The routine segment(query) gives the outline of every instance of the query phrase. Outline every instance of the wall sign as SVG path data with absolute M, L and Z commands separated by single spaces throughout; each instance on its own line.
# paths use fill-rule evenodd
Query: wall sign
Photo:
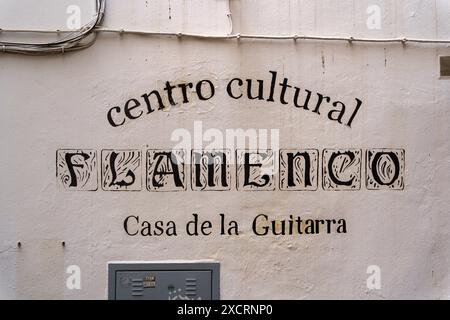
M 97 151 L 88 149 L 62 149 L 57 151 L 57 183 L 65 190 L 86 191 L 96 191 L 99 184 L 104 191 L 139 191 L 145 189 L 152 192 L 170 192 L 191 190 L 196 191 L 273 191 L 277 189 L 284 191 L 317 191 L 320 177 L 323 190 L 361 190 L 362 180 L 367 190 L 403 190 L 405 170 L 405 151 L 400 149 L 374 148 L 376 149 L 324 149 L 320 151 L 313 149 L 281 149 L 278 153 L 271 150 L 235 150 L 237 162 L 233 171 L 230 150 L 193 150 L 189 153 L 185 150 L 161 150 L 151 149 L 142 151 L 138 149 L 120 150 L 101 150 L 101 164 L 97 163 Z M 235 175 L 236 186 L 231 185 L 231 175 Z M 192 157 L 188 163 L 186 156 Z M 279 169 L 274 173 L 274 167 Z
M 405 185 L 405 150 L 400 148 L 292 148 L 288 149 L 275 147 L 257 148 L 190 148 L 181 143 L 171 148 L 137 148 L 96 150 L 80 148 L 58 149 L 56 156 L 56 177 L 61 190 L 115 192 L 128 191 L 167 192 L 230 192 L 285 191 L 296 192 L 380 190 L 403 190 Z M 270 81 L 235 77 L 228 81 L 226 87 L 226 97 L 235 100 L 255 100 L 271 102 L 277 105 L 289 105 L 298 110 L 308 111 L 350 128 L 363 104 L 359 98 L 351 98 L 351 104 L 342 102 L 319 92 L 312 91 L 291 83 L 287 78 L 279 79 L 276 71 L 270 71 Z M 179 83 L 166 82 L 162 90 L 155 89 L 110 108 L 106 117 L 109 125 L 115 128 L 124 126 L 139 118 L 157 111 L 196 100 L 207 101 L 214 97 L 218 87 L 212 80 L 204 79 L 197 82 Z M 292 215 L 282 220 L 274 220 L 264 213 L 259 213 L 254 217 L 251 228 L 256 236 L 276 235 L 348 233 L 346 219 L 325 218 L 307 219 Z M 131 213 L 124 219 L 123 229 L 128 236 L 178 236 L 176 221 L 149 221 Z M 209 236 L 214 224 L 209 220 L 204 220 L 195 212 L 192 219 L 186 223 L 185 234 L 189 236 Z M 239 235 L 238 223 L 220 213 L 219 235 Z M 184 132 L 176 132 L 178 137 L 185 138 Z
M 310 90 L 289 82 L 288 78 L 278 79 L 277 71 L 270 71 L 271 79 L 269 83 L 259 79 L 244 78 L 234 78 L 229 81 L 226 87 L 227 96 L 234 100 L 257 100 L 271 102 L 280 105 L 290 105 L 300 110 L 309 111 L 346 126 L 351 127 L 362 105 L 362 101 L 357 98 L 352 99 L 351 104 L 342 102 L 324 94 Z M 114 127 L 120 127 L 131 121 L 152 113 L 158 110 L 164 110 L 174 105 L 190 103 L 189 96 L 192 92 L 197 100 L 204 101 L 212 99 L 216 93 L 216 86 L 212 80 L 205 79 L 194 83 L 172 83 L 166 80 L 164 90 L 153 89 L 137 97 L 132 98 L 119 105 L 110 108 L 106 117 L 109 124 Z M 287 99 L 288 94 L 292 96 L 292 100 Z M 175 100 L 177 95 L 180 101 Z

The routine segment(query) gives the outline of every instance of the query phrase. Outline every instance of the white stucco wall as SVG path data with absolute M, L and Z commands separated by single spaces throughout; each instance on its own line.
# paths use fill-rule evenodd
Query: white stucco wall
M 105 299 L 107 290 L 106 262 L 114 260 L 184 260 L 213 259 L 221 262 L 221 297 L 225 299 L 400 298 L 450 298 L 450 196 L 450 161 L 449 122 L 450 80 L 439 79 L 439 55 L 450 55 L 449 45 L 349 44 L 344 42 L 243 40 L 202 40 L 108 34 L 101 33 L 92 48 L 71 54 L 37 57 L 0 53 L 0 126 L 1 130 L 0 185 L 0 298 Z M 285 149 L 366 148 L 402 148 L 406 153 L 404 190 L 371 191 L 363 186 L 357 191 L 326 191 L 320 186 L 315 192 L 246 192 L 233 190 L 221 192 L 153 192 L 110 192 L 100 189 L 94 192 L 63 191 L 55 178 L 55 154 L 58 149 L 96 149 L 99 157 L 102 149 L 171 149 L 171 133 L 178 128 L 193 130 L 194 121 L 202 121 L 203 127 L 223 130 L 236 128 L 279 129 L 280 147 Z M 234 32 L 245 34 L 290 34 L 345 35 L 386 38 L 391 37 L 450 38 L 450 2 L 445 0 L 428 1 L 410 0 L 280 1 L 230 0 Z M 108 0 L 103 26 L 114 28 L 218 34 L 228 33 L 227 0 L 118 1 Z M 279 78 L 287 77 L 292 83 L 351 103 L 358 96 L 364 103 L 351 128 L 308 111 L 265 101 L 233 100 L 226 96 L 226 84 L 234 77 L 270 80 L 269 70 L 277 71 Z M 217 86 L 214 98 L 205 102 L 198 101 L 167 112 L 157 111 L 113 129 L 106 120 L 106 111 L 167 82 L 197 81 L 205 78 L 213 80 Z M 239 222 L 241 234 L 237 236 L 188 237 L 181 232 L 177 237 L 130 237 L 123 230 L 123 219 L 131 213 L 147 220 L 175 220 L 180 227 L 191 218 L 193 212 L 217 224 L 219 212 Z M 346 218 L 347 234 L 257 237 L 251 230 L 251 221 L 260 212 L 279 218 L 297 215 L 321 218 Z M 0 8 L 0 28 L 56 28 L 65 24 L 65 7 L 42 7 L 31 1 L 21 7 L 16 1 L 2 0 Z M 366 29 L 367 7 L 373 3 L 382 7 L 382 27 L 379 31 Z M 82 272 L 82 290 L 66 289 L 66 267 L 78 264 Z M 368 265 L 378 265 L 381 269 L 381 290 L 369 290 L 366 286 Z M 90 0 L 79 4 L 87 13 L 92 7 Z

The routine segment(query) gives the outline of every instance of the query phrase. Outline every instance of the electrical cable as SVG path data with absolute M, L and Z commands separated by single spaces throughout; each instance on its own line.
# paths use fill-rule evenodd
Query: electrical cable
M 60 39 L 46 43 L 25 43 L 0 41 L 0 47 L 2 48 L 2 52 L 26 54 L 31 55 L 36 55 L 64 53 L 71 51 L 84 49 L 94 44 L 97 34 L 96 29 L 101 23 L 103 19 L 105 10 L 105 0 L 96 0 L 96 13 L 93 20 L 88 23 L 78 30 L 74 31 L 62 32 L 60 30 L 52 31 L 58 33 L 67 33 Z M 14 32 L 29 32 L 30 30 L 26 31 L 22 30 L 11 31 Z M 1 32 L 10 32 L 7 30 L 0 29 Z
M 346 36 L 326 36 L 304 35 L 295 34 L 289 35 L 266 35 L 233 33 L 233 28 L 232 17 L 229 2 L 226 14 L 229 22 L 229 33 L 225 35 L 218 35 L 194 33 L 174 32 L 156 32 L 140 30 L 113 29 L 100 26 L 105 13 L 105 0 L 96 0 L 97 7 L 97 11 L 93 20 L 75 32 L 71 31 L 51 30 L 26 30 L 0 29 L 0 32 L 44 33 L 69 33 L 63 38 L 53 42 L 40 44 L 32 43 L 0 42 L 0 47 L 2 52 L 7 52 L 38 55 L 43 54 L 62 53 L 71 51 L 84 49 L 93 45 L 96 39 L 97 33 L 108 33 L 129 34 L 151 36 L 165 36 L 183 38 L 211 39 L 220 40 L 235 39 L 239 40 L 243 39 L 260 40 L 291 40 L 298 41 L 302 40 L 329 41 L 345 41 L 350 44 L 358 42 L 365 43 L 401 43 L 405 45 L 408 43 L 431 44 L 445 44 L 450 45 L 450 39 L 430 39 L 401 37 L 397 38 L 369 38 Z

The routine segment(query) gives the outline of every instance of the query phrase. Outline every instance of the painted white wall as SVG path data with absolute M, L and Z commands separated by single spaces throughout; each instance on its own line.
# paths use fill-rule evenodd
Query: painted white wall
M 449 219 L 450 163 L 449 120 L 450 80 L 439 79 L 438 55 L 450 55 L 450 47 L 445 45 L 357 44 L 309 41 L 200 40 L 126 35 L 100 34 L 94 47 L 72 54 L 38 57 L 0 54 L 0 148 L 0 298 L 106 299 L 107 278 L 106 263 L 113 260 L 213 259 L 221 262 L 221 297 L 225 299 L 291 298 L 296 299 L 327 298 L 450 298 L 450 223 Z M 192 130 L 194 121 L 202 121 L 204 128 L 274 128 L 280 130 L 280 147 L 285 148 L 347 148 L 393 147 L 406 149 L 406 185 L 404 191 L 379 191 L 333 192 L 320 190 L 313 192 L 192 192 L 161 193 L 155 192 L 66 192 L 58 188 L 55 177 L 55 151 L 61 148 L 85 148 L 99 150 L 109 148 L 169 148 L 175 143 L 170 140 L 172 131 L 180 127 Z M 450 38 L 450 3 L 445 0 L 428 1 L 410 0 L 280 1 L 230 0 L 235 33 L 346 35 L 370 37 L 393 37 Z M 104 26 L 114 28 L 221 34 L 228 33 L 227 0 L 118 1 L 108 0 Z M 233 101 L 225 96 L 226 82 L 233 77 L 269 79 L 269 70 L 275 70 L 293 83 L 343 99 L 360 98 L 365 102 L 351 129 L 311 113 L 265 102 Z M 114 129 L 106 122 L 106 112 L 112 107 L 156 87 L 163 81 L 201 80 L 206 76 L 218 84 L 216 96 L 206 103 L 197 102 L 176 112 L 155 112 Z M 240 222 L 242 233 L 237 237 L 211 236 L 206 238 L 128 237 L 122 229 L 123 219 L 130 214 L 139 214 L 141 218 L 175 220 L 181 226 L 194 212 L 217 223 L 219 212 Z M 348 233 L 312 236 L 258 237 L 251 233 L 251 221 L 259 212 L 282 218 L 290 214 L 315 217 L 342 217 L 347 219 Z M 0 5 L 0 28 L 50 28 L 64 26 L 65 8 L 57 1 L 29 1 L 23 6 L 12 0 L 1 0 Z M 366 288 L 366 268 L 370 265 L 381 266 L 383 288 L 371 291 Z M 68 265 L 79 265 L 82 271 L 82 290 L 68 290 L 65 285 Z M 368 30 L 366 8 L 374 3 L 382 8 L 382 30 Z M 92 2 L 80 1 L 84 12 L 92 12 Z

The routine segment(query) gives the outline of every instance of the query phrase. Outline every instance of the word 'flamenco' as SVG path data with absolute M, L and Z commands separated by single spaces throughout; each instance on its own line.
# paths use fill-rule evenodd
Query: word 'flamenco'
M 145 188 L 149 191 L 186 191 L 189 184 L 192 191 L 229 191 L 235 188 L 239 191 L 273 191 L 278 187 L 282 191 L 316 191 L 321 182 L 323 190 L 360 190 L 364 181 L 367 190 L 403 190 L 405 185 L 405 149 L 373 148 L 365 150 L 365 157 L 362 149 L 323 149 L 321 153 L 315 149 L 247 150 L 237 149 L 234 154 L 229 150 L 191 150 L 190 154 L 186 150 L 160 149 L 148 149 L 144 152 L 136 149 L 121 150 L 117 149 L 105 149 L 101 151 L 101 160 L 99 165 L 96 150 L 86 149 L 61 149 L 57 151 L 57 175 L 59 184 L 66 190 L 97 190 L 99 175 L 101 189 L 107 191 L 138 191 Z

